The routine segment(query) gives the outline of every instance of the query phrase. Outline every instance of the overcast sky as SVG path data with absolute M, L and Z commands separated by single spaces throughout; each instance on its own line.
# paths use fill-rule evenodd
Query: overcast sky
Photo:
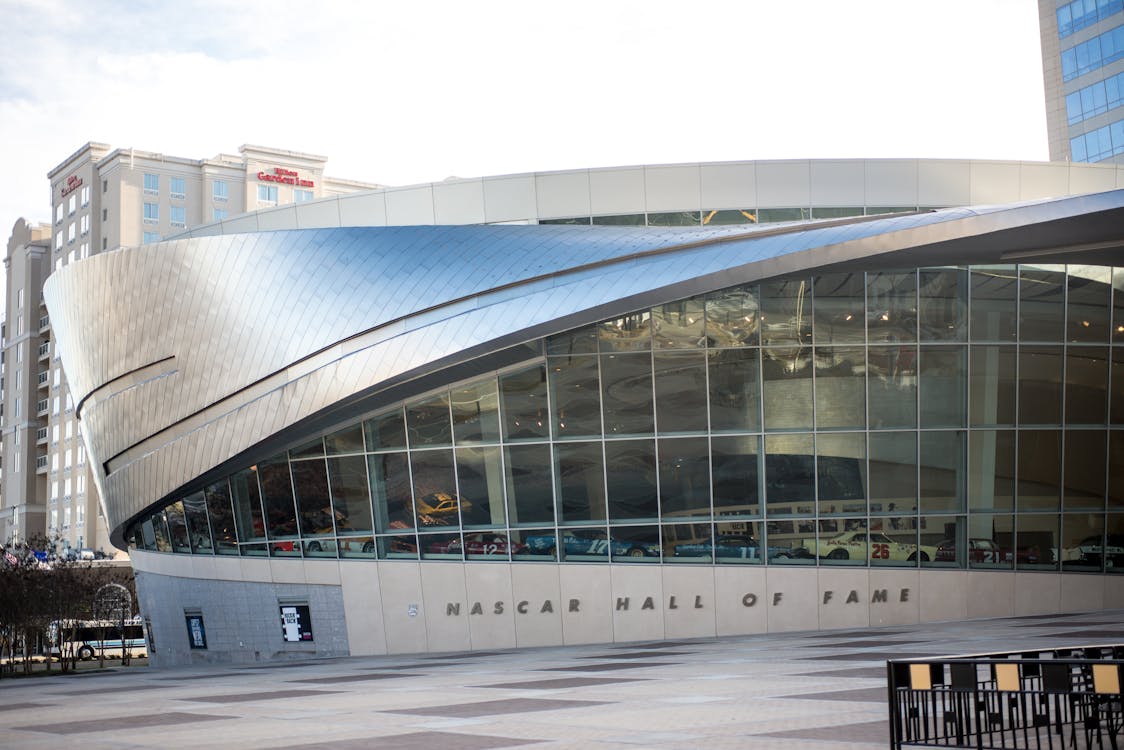
M 1036 2 L 1032 0 L 642 0 L 475 0 L 300 0 L 0 0 L 0 144 L 4 174 L 0 184 L 0 230 L 6 239 L 17 216 L 46 222 L 51 206 L 46 173 L 89 140 L 192 158 L 207 158 L 247 143 L 325 155 L 327 175 L 395 185 L 515 172 L 687 161 L 847 157 L 935 157 L 1045 160 L 1047 152 Z

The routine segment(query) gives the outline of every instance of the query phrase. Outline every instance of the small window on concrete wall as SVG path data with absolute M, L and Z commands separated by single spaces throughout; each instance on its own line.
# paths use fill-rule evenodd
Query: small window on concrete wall
M 280 609 L 283 639 L 286 642 L 311 642 L 313 638 L 311 623 L 310 610 L 308 604 L 281 604 Z
M 185 620 L 189 642 L 190 649 L 206 649 L 207 647 L 203 614 L 199 612 L 187 612 L 185 615 Z

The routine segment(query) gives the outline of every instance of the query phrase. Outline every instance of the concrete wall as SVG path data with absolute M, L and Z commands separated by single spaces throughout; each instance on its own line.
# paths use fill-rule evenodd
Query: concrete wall
M 901 625 L 925 622 L 1118 608 L 1124 606 L 1124 577 L 1030 572 L 964 570 L 618 564 L 460 563 L 450 562 L 290 560 L 207 557 L 189 558 L 194 578 L 183 578 L 185 557 L 137 551 L 133 557 L 144 614 L 151 619 L 156 646 L 153 662 L 162 665 L 210 661 L 239 662 L 317 656 L 423 653 L 620 642 Z M 280 603 L 299 600 L 309 603 L 315 635 L 312 644 L 283 644 L 278 616 Z M 201 612 L 206 620 L 208 650 L 189 650 L 184 612 Z

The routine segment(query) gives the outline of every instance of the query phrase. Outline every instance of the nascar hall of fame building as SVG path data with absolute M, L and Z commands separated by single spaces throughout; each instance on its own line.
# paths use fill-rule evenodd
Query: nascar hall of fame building
M 54 333 L 115 544 L 130 550 L 158 664 L 468 650 L 854 627 L 1124 607 L 1124 470 L 1124 169 L 1105 165 L 860 160 L 677 165 L 508 176 L 357 193 L 237 216 L 167 240 L 99 254 L 56 271 L 45 287 Z

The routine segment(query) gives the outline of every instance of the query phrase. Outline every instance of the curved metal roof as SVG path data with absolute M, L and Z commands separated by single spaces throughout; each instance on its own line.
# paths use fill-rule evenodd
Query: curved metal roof
M 838 266 L 902 266 L 1006 262 L 1025 257 L 1038 262 L 1117 262 L 1124 236 L 1124 190 L 1023 204 L 785 226 L 656 228 L 589 226 L 416 226 L 300 230 L 195 238 L 122 249 L 66 266 L 48 279 L 45 292 L 60 353 L 90 455 L 95 460 L 109 522 L 118 543 L 125 522 L 171 492 L 280 431 L 361 392 L 467 358 L 639 308 L 743 282 Z

